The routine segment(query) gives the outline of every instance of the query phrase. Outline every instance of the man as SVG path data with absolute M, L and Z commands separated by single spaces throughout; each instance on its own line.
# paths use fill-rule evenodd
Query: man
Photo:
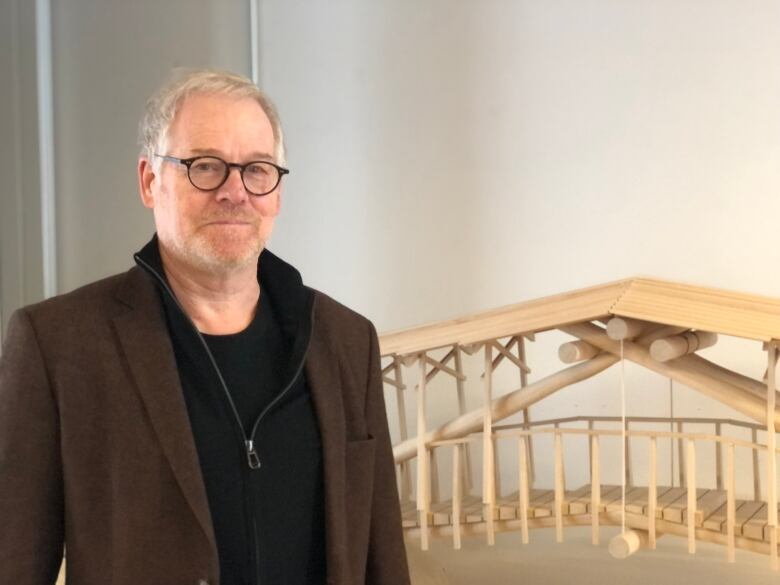
M 285 168 L 283 136 L 276 111 L 264 93 L 242 76 L 216 71 L 194 71 L 169 83 L 149 101 L 141 125 L 138 171 L 141 200 L 153 212 L 157 235 L 135 256 L 136 266 L 127 272 L 21 310 L 12 317 L 0 366 L 0 584 L 53 584 L 65 544 L 69 585 L 405 584 L 409 582 L 383 397 L 376 332 L 367 320 L 304 284 L 298 272 L 265 248 L 279 210 Z

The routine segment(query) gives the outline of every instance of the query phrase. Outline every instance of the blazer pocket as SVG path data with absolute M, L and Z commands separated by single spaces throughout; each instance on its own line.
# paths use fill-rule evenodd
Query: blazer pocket
M 375 452 L 375 439 L 370 436 L 366 439 L 346 442 L 345 450 L 346 490 L 346 505 L 348 533 L 348 547 L 354 576 L 364 575 L 369 537 L 372 512 Z

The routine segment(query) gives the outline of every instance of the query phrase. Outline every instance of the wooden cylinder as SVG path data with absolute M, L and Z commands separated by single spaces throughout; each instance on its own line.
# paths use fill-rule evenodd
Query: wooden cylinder
M 643 543 L 643 539 L 639 532 L 634 530 L 629 530 L 617 535 L 610 540 L 609 547 L 609 553 L 615 558 L 620 559 L 624 559 L 630 556 L 639 550 Z
M 699 331 L 695 332 L 690 332 L 661 339 L 654 341 L 650 347 L 650 354 L 653 359 L 660 362 L 665 362 L 680 357 L 694 353 L 698 350 L 713 346 L 718 340 L 717 334 L 709 332 Z
M 640 335 L 645 330 L 647 323 L 642 321 L 623 317 L 613 317 L 607 324 L 606 331 L 609 338 L 618 341 L 628 339 L 632 339 Z
M 600 351 L 599 349 L 583 341 L 579 340 L 577 341 L 569 342 L 562 344 L 559 348 L 559 357 L 562 362 L 568 364 L 576 363 L 596 356 Z

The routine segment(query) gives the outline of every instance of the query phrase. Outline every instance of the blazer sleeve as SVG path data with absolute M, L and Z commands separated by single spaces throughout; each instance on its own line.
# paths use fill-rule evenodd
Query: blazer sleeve
M 376 331 L 373 325 L 369 325 L 370 347 L 369 378 L 366 400 L 366 418 L 370 433 L 375 437 L 376 445 L 374 486 L 366 574 L 366 585 L 405 585 L 410 583 L 406 554 L 403 537 L 400 504 L 397 489 L 394 461 L 389 433 L 383 390 L 379 345 Z
M 47 377 L 43 358 L 30 317 L 22 308 L 12 316 L 0 361 L 0 583 L 19 585 L 50 585 L 55 583 L 63 554 L 63 488 L 59 438 L 59 415 Z

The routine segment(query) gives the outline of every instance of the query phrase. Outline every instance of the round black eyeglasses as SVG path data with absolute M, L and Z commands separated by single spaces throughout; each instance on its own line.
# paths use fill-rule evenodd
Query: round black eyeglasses
M 184 159 L 166 155 L 155 154 L 155 156 L 167 161 L 186 166 L 189 180 L 193 186 L 202 191 L 212 191 L 217 189 L 225 183 L 232 168 L 238 168 L 244 186 L 248 192 L 256 196 L 267 195 L 276 189 L 284 175 L 289 174 L 290 170 L 268 161 L 251 161 L 245 164 L 231 163 L 214 156 L 201 156 Z

